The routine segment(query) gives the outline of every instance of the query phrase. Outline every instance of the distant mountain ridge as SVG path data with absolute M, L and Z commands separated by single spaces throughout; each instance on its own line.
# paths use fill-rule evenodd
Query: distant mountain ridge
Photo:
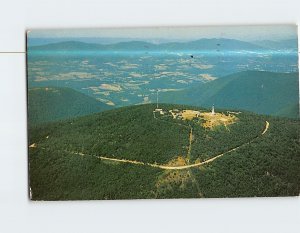
M 205 39 L 201 39 L 189 42 L 172 42 L 157 44 L 141 41 L 137 41 L 121 42 L 113 44 L 104 44 L 88 43 L 76 41 L 68 41 L 48 44 L 46 45 L 32 46 L 28 47 L 28 51 L 45 50 L 59 50 L 63 51 L 78 50 L 102 50 L 106 51 L 115 50 L 123 51 L 130 50 L 146 51 L 167 50 L 177 51 L 184 50 L 247 50 L 260 50 L 265 48 L 251 43 L 233 39 L 217 38 L 209 39 Z
M 171 103 L 190 104 L 190 105 L 211 107 L 214 104 L 217 108 L 240 109 L 256 112 L 255 113 L 272 115 L 285 116 L 295 118 L 299 118 L 299 86 L 298 73 L 277 73 L 262 71 L 245 71 L 223 77 L 207 83 L 196 86 L 175 93 L 160 93 L 160 102 Z

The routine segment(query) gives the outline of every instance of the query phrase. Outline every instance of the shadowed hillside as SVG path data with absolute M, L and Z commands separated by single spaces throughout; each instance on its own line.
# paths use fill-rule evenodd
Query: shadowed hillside
M 93 98 L 69 88 L 46 87 L 44 88 L 33 88 L 28 90 L 28 115 L 29 125 L 33 125 L 48 122 L 60 120 L 89 114 L 105 110 L 110 109 L 110 107 L 98 101 Z
M 299 88 L 298 73 L 278 73 L 259 71 L 246 71 L 226 76 L 207 83 L 192 87 L 176 93 L 162 93 L 160 100 L 162 102 L 177 103 L 211 107 L 213 104 L 217 107 L 221 108 L 242 109 L 252 111 L 261 114 L 284 116 L 291 117 L 299 117 Z

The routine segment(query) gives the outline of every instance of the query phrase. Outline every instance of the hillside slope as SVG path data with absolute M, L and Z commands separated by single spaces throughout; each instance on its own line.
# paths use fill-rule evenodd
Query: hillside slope
M 48 122 L 60 120 L 89 114 L 105 110 L 110 109 L 110 107 L 88 96 L 69 88 L 53 87 L 46 87 L 44 88 L 32 88 L 28 90 L 28 119 L 29 125 L 33 125 Z
M 299 121 L 258 115 L 247 112 L 243 112 L 236 115 L 238 119 L 234 124 L 223 127 L 217 127 L 213 130 L 204 129 L 197 121 L 176 120 L 153 114 L 154 105 L 150 104 L 121 108 L 60 122 L 43 125 L 30 129 L 29 134 L 29 155 L 30 185 L 33 200 L 105 199 L 152 198 L 180 198 L 219 197 L 276 196 L 299 195 L 300 167 Z M 227 151 L 225 155 L 208 164 L 181 170 L 165 170 L 155 166 L 160 163 L 168 166 L 200 163 Z M 176 105 L 160 105 L 165 110 L 175 109 L 189 109 L 205 111 L 205 109 L 196 107 Z M 216 113 L 220 113 L 221 109 L 216 109 Z
M 241 109 L 252 111 L 260 114 L 264 114 L 294 117 L 299 115 L 299 88 L 298 73 L 277 73 L 261 71 L 246 71 L 226 76 L 182 91 L 175 94 L 171 93 L 162 93 L 160 100 L 162 102 L 176 103 L 210 107 L 214 104 L 216 106 L 220 108 Z M 293 109 L 288 107 L 293 105 Z M 288 111 L 284 109 L 289 108 Z
M 265 48 L 272 49 L 280 50 L 284 49 L 291 50 L 297 50 L 298 48 L 298 40 L 296 39 L 286 39 L 288 40 L 274 41 L 269 40 L 253 41 L 252 43 Z

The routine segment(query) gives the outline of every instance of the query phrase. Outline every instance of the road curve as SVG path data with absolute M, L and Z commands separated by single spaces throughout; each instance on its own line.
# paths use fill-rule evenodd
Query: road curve
M 86 156 L 90 156 L 95 157 L 99 159 L 104 160 L 116 162 L 127 163 L 138 165 L 142 165 L 147 166 L 158 168 L 166 170 L 180 170 L 187 169 L 200 166 L 206 164 L 210 163 L 219 158 L 231 152 L 235 151 L 244 146 L 251 143 L 253 141 L 259 137 L 265 134 L 268 130 L 270 125 L 268 121 L 266 121 L 266 124 L 264 129 L 261 134 L 257 136 L 248 142 L 247 142 L 220 154 L 217 155 L 209 159 L 202 162 L 191 164 L 180 166 L 171 166 L 156 164 L 150 163 L 146 163 L 139 161 L 130 160 L 124 159 L 120 159 L 102 156 L 93 155 L 87 154 L 85 154 L 81 152 L 74 152 L 65 150 L 64 152 L 65 152 L 77 155 Z M 42 147 L 41 147 L 41 149 L 46 149 Z M 191 141 L 191 137 L 190 135 L 190 139 Z
M 264 129 L 262 133 L 250 141 L 234 148 L 222 153 L 215 156 L 205 161 L 197 163 L 187 165 L 179 166 L 171 166 L 155 164 L 141 162 L 139 161 L 135 161 L 123 159 L 118 159 L 100 156 L 95 156 L 102 160 L 106 160 L 118 162 L 128 163 L 140 165 L 145 165 L 149 166 L 166 170 L 180 170 L 187 169 L 200 166 L 206 164 L 210 163 L 219 158 L 231 152 L 235 151 L 244 146 L 251 143 L 253 141 L 260 136 L 265 134 L 269 128 L 269 124 L 270 125 L 268 121 L 266 121 L 266 124 Z
M 252 141 L 245 143 L 241 145 L 223 153 L 217 155 L 212 158 L 202 162 L 187 165 L 179 166 L 171 166 L 155 164 L 140 162 L 141 161 L 137 161 L 122 159 L 118 159 L 101 156 L 95 156 L 102 160 L 107 160 L 116 162 L 129 163 L 139 165 L 145 165 L 149 166 L 166 170 L 180 170 L 187 169 L 199 166 L 210 163 L 217 159 L 217 158 L 221 157 L 226 154 L 236 150 L 245 145 L 251 143 L 254 139 Z
M 263 130 L 262 135 L 264 135 L 267 131 L 269 127 L 269 125 L 270 125 L 268 121 L 266 121 L 266 123 L 264 131 Z

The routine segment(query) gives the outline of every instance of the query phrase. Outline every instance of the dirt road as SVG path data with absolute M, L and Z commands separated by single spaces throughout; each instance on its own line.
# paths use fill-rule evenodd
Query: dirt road
M 206 164 L 210 163 L 219 158 L 231 152 L 235 151 L 244 146 L 249 144 L 260 136 L 265 134 L 269 128 L 269 124 L 270 125 L 268 121 L 266 121 L 266 124 L 264 129 L 262 133 L 250 141 L 243 144 L 227 151 L 217 155 L 205 161 L 197 163 L 181 166 L 171 166 L 155 164 L 139 162 L 140 161 L 135 161 L 122 159 L 118 159 L 100 156 L 96 156 L 100 159 L 113 161 L 126 163 L 130 163 L 140 165 L 145 165 L 162 169 L 167 170 L 180 170 L 187 169 L 200 166 Z
M 191 126 L 190 128 L 189 139 L 189 143 L 186 157 L 188 164 L 190 160 L 190 158 L 192 147 L 193 133 L 193 129 Z
M 227 151 L 217 155 L 205 161 L 192 164 L 177 166 L 164 165 L 148 163 L 137 161 L 124 159 L 120 159 L 102 156 L 93 155 L 87 154 L 80 152 L 66 151 L 68 150 L 63 151 L 65 152 L 77 155 L 86 156 L 90 156 L 95 157 L 99 159 L 104 160 L 116 162 L 127 163 L 138 165 L 140 165 L 149 166 L 166 170 L 180 170 L 187 169 L 200 166 L 203 165 L 208 164 L 221 157 L 231 152 L 235 151 L 244 146 L 249 144 L 256 139 L 264 135 L 268 130 L 270 125 L 268 121 L 266 121 L 265 127 L 261 134 L 257 136 L 251 140 Z M 190 128 L 189 139 L 189 145 L 187 155 L 187 156 L 188 161 L 190 156 L 192 145 L 193 135 L 193 131 L 191 126 Z M 33 147 L 36 148 L 37 146 Z M 33 146 L 28 146 L 31 147 Z M 45 148 L 40 148 L 43 149 Z

